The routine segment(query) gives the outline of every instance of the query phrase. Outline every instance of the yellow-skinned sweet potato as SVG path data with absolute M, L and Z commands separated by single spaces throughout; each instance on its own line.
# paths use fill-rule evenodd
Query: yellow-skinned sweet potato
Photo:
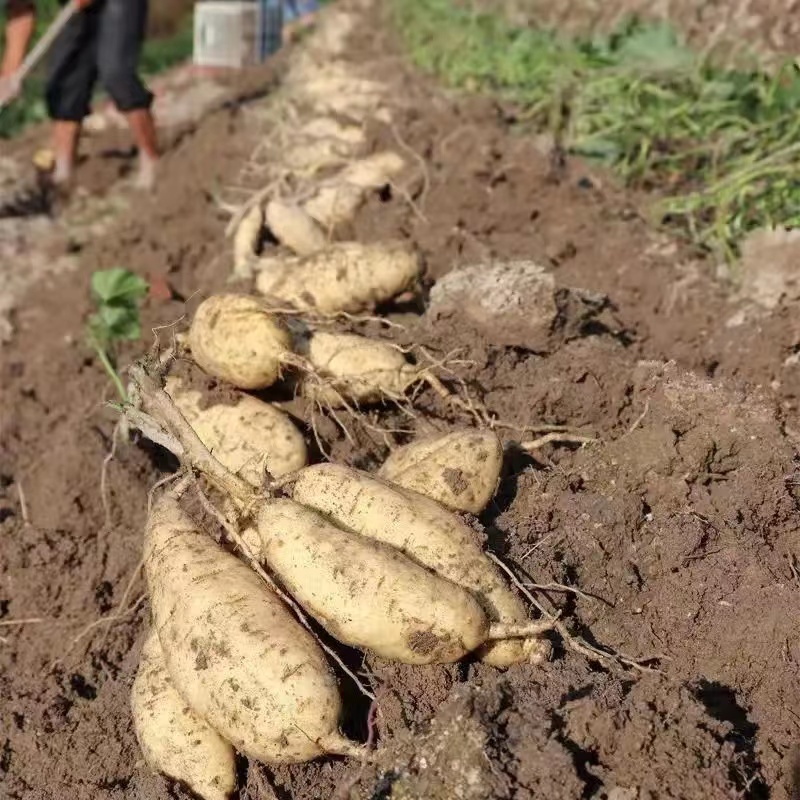
M 299 471 L 292 492 L 295 501 L 319 511 L 339 526 L 398 548 L 401 552 L 451 581 L 474 592 L 493 622 L 522 625 L 528 618 L 525 605 L 513 592 L 495 566 L 486 556 L 477 542 L 474 533 L 462 520 L 435 501 L 423 495 L 393 485 L 362 472 L 334 464 L 317 464 Z M 540 662 L 549 655 L 549 647 L 540 638 L 494 642 L 481 651 L 482 660 L 495 666 L 506 666 L 523 661 Z
M 287 329 L 260 298 L 233 294 L 222 294 L 209 297 L 197 309 L 189 331 L 189 344 L 193 359 L 207 373 L 243 389 L 261 389 L 272 385 L 280 377 L 283 360 L 291 350 L 291 338 Z
M 177 691 L 167 669 L 159 639 L 152 630 L 147 637 L 141 653 L 139 667 L 131 690 L 131 706 L 135 732 L 147 764 L 152 770 L 184 783 L 203 800 L 228 800 L 236 786 L 235 752 L 232 746 L 191 709 Z
M 247 565 L 221 548 L 182 511 L 175 500 L 165 496 L 154 505 L 149 518 L 145 538 L 145 569 L 154 624 L 173 684 L 192 709 L 240 751 L 251 758 L 266 762 L 300 762 L 331 752 L 355 754 L 359 750 L 336 730 L 342 707 L 336 680 L 314 638 L 296 621 L 281 599 L 271 591 Z
M 464 429 L 415 441 L 392 452 L 378 472 L 379 477 L 398 486 L 426 495 L 452 510 L 479 514 L 484 510 L 497 490 L 503 463 L 503 446 L 496 434 L 489 430 Z

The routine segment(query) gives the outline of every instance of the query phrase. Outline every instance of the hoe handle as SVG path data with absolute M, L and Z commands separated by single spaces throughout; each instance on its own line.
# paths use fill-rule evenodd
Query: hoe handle
M 79 9 L 77 0 L 70 0 L 67 4 L 59 13 L 48 28 L 28 54 L 15 75 L 21 84 L 37 66 L 50 48 L 55 40 Z M 0 103 L 0 110 L 7 104 Z
M 36 67 L 52 45 L 55 40 L 79 9 L 76 0 L 71 0 L 59 13 L 46 31 L 31 50 L 19 69 L 18 76 L 22 83 Z

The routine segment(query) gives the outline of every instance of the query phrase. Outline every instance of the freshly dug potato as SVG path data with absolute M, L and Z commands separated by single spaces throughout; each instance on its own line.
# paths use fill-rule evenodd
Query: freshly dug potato
M 350 145 L 361 145 L 366 141 L 366 137 L 361 127 L 354 125 L 346 125 L 331 117 L 318 117 L 305 124 L 299 131 L 301 136 L 314 139 L 334 139 Z
M 484 510 L 497 490 L 503 463 L 503 446 L 497 435 L 491 430 L 464 429 L 415 441 L 392 452 L 378 472 L 379 477 L 398 486 L 426 495 L 452 510 L 479 514 Z
M 377 402 L 387 398 L 401 396 L 417 377 L 418 370 L 406 361 L 404 354 L 397 348 L 386 342 L 352 334 L 317 331 L 297 345 L 300 353 L 307 358 L 318 374 L 304 378 L 301 388 L 303 394 L 325 406 L 334 408 L 344 406 L 351 402 L 358 404 Z
M 365 191 L 361 188 L 345 182 L 338 182 L 333 184 L 321 187 L 315 195 L 304 203 L 303 207 L 310 217 L 320 224 L 324 229 L 330 231 L 353 220 L 356 213 L 365 200 Z
M 152 770 L 184 783 L 203 800 L 227 800 L 236 787 L 235 753 L 233 747 L 190 708 L 176 690 L 166 666 L 160 642 L 155 632 L 151 631 L 144 644 L 136 677 L 132 686 L 131 701 L 134 729 L 146 762 Z
M 416 254 L 406 243 L 396 242 L 366 245 L 354 242 L 330 244 L 326 249 L 305 257 L 277 262 L 273 260 L 257 275 L 256 288 L 262 294 L 292 305 L 300 310 L 313 310 L 324 314 L 339 312 L 359 312 L 390 299 L 414 287 L 420 273 L 420 263 Z
M 289 332 L 277 317 L 269 311 L 263 301 L 246 295 L 222 294 L 209 297 L 198 307 L 189 331 L 189 344 L 193 359 L 207 373 L 243 389 L 261 389 L 272 385 L 280 378 L 282 361 L 291 350 L 291 338 Z
M 334 464 L 318 464 L 299 471 L 292 493 L 295 501 L 319 511 L 339 526 L 395 547 L 411 558 L 453 582 L 474 592 L 482 604 L 491 621 L 510 624 L 521 624 L 528 620 L 526 608 L 479 546 L 471 529 L 454 514 L 426 496 L 391 484 L 362 472 Z M 494 642 L 481 651 L 482 661 L 501 667 L 524 661 L 538 663 L 549 655 L 549 647 L 542 639 L 532 639 Z
M 343 182 L 365 189 L 379 189 L 385 186 L 405 168 L 405 161 L 401 156 L 391 150 L 373 154 L 363 159 L 356 161 L 345 169 L 340 176 Z
M 175 500 L 165 496 L 152 508 L 145 534 L 145 569 L 155 627 L 174 686 L 192 709 L 242 753 L 258 761 L 283 763 L 310 760 L 326 752 L 356 754 L 360 750 L 336 731 L 342 706 L 336 680 L 314 638 L 296 621 L 279 597 L 268 589 L 246 564 L 223 550 L 182 511 Z
M 323 249 L 327 244 L 327 239 L 323 231 L 310 215 L 299 206 L 274 200 L 267 204 L 266 213 L 266 221 L 270 230 L 277 240 L 298 255 L 307 255 Z
M 318 513 L 290 500 L 278 499 L 265 502 L 258 511 L 257 526 L 262 545 L 260 555 L 291 595 L 338 640 L 352 646 L 371 650 L 384 658 L 411 664 L 449 663 L 457 661 L 485 642 L 489 634 L 489 621 L 481 606 L 471 593 L 421 566 L 395 549 L 375 540 L 338 528 Z
M 281 162 L 291 170 L 309 177 L 323 170 L 339 166 L 354 155 L 354 148 L 349 144 L 331 139 L 323 139 L 310 142 L 298 142 L 281 154 Z
M 326 229 L 331 229 L 337 226 L 351 221 L 357 210 L 364 201 L 368 190 L 380 189 L 390 183 L 405 167 L 405 162 L 398 154 L 391 151 L 386 151 L 374 154 L 353 163 L 339 173 L 330 185 L 323 186 L 315 196 L 306 202 L 304 209 Z
M 262 486 L 266 472 L 277 478 L 295 471 L 307 464 L 307 448 L 302 435 L 287 415 L 273 406 L 249 395 L 242 395 L 236 405 L 216 404 L 201 409 L 201 392 L 186 389 L 174 378 L 167 378 L 166 390 L 203 443 L 224 466 L 258 488 Z
M 233 247 L 234 266 L 233 273 L 234 277 L 245 279 L 252 276 L 252 264 L 256 257 L 256 253 L 259 243 L 264 220 L 264 212 L 260 206 L 256 205 L 248 211 L 239 224 L 234 234 Z

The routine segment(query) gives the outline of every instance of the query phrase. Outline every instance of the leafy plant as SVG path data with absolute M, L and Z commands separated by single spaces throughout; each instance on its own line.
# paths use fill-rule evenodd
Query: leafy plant
M 528 125 L 552 131 L 571 152 L 600 161 L 617 170 L 629 185 L 667 193 L 656 209 L 661 220 L 699 246 L 732 261 L 743 238 L 756 227 L 800 226 L 800 74 L 793 63 L 773 74 L 718 68 L 690 49 L 668 25 L 627 20 L 612 33 L 581 40 L 560 36 L 557 32 L 513 26 L 497 13 L 477 12 L 454 0 L 393 0 L 394 17 L 417 64 L 459 88 L 490 91 L 518 104 Z
M 117 350 L 120 342 L 139 340 L 141 333 L 139 307 L 148 290 L 147 282 L 130 271 L 120 268 L 93 272 L 91 279 L 91 295 L 96 309 L 87 322 L 87 340 L 98 356 L 123 402 L 127 401 L 127 393 L 116 368 Z

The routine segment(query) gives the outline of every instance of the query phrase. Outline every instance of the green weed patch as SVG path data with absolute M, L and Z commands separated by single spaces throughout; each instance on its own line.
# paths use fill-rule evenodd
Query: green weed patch
M 792 63 L 775 74 L 719 69 L 682 43 L 670 26 L 629 21 L 613 34 L 584 40 L 567 39 L 551 31 L 515 28 L 498 15 L 471 11 L 450 0 L 393 0 L 393 16 L 415 63 L 457 88 L 494 92 L 520 106 L 521 117 L 540 130 L 548 130 L 567 151 L 598 160 L 616 170 L 630 186 L 657 190 L 663 196 L 657 205 L 658 218 L 701 247 L 732 260 L 743 237 L 754 228 L 779 225 L 790 227 L 800 225 L 800 75 Z

